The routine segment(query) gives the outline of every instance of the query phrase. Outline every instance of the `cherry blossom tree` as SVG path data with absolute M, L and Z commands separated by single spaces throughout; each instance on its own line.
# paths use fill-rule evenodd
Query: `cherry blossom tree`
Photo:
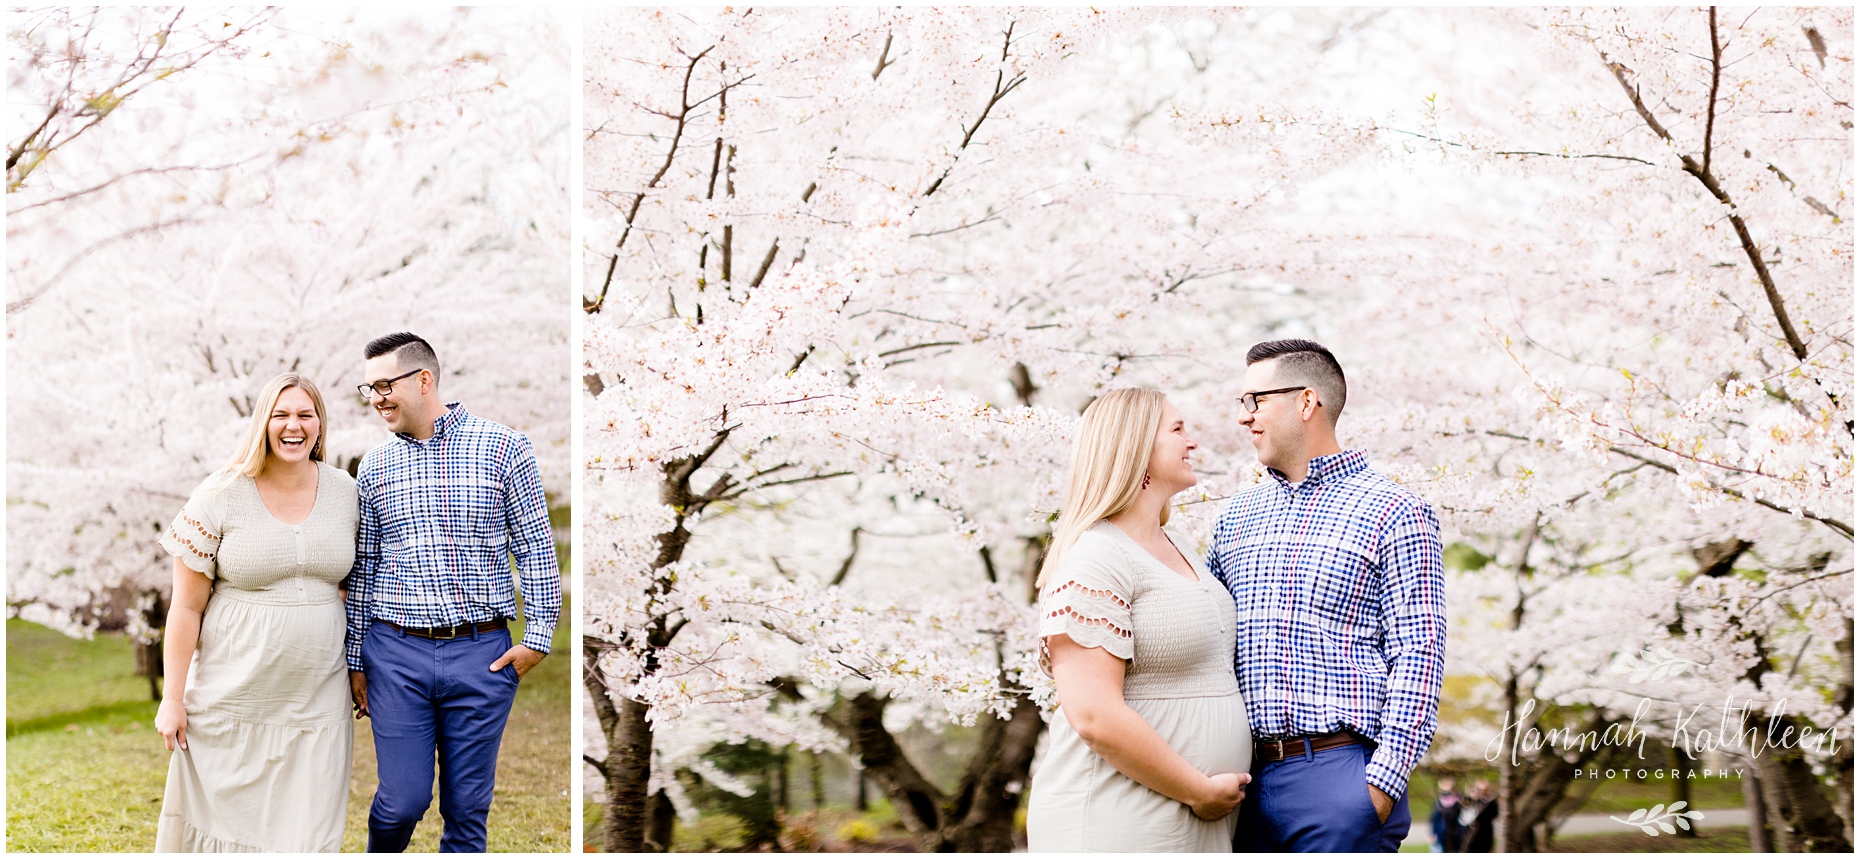
M 1851 107 L 1826 95 L 1851 92 L 1850 14 L 1762 11 L 1709 35 L 1716 12 L 1292 12 L 1142 15 L 953 11 L 780 13 L 627 12 L 590 20 L 588 60 L 587 424 L 591 499 L 587 689 L 600 727 L 587 756 L 606 790 L 610 850 L 665 844 L 683 770 L 713 741 L 751 737 L 856 755 L 924 846 L 1001 850 L 1048 691 L 1029 660 L 1029 582 L 1057 496 L 1073 414 L 1105 387 L 1149 383 L 1168 391 L 1201 437 L 1200 488 L 1178 499 L 1172 525 L 1201 538 L 1224 498 L 1263 473 L 1230 423 L 1241 355 L 1256 340 L 1305 335 L 1333 345 L 1352 380 L 1344 442 L 1432 503 L 1475 561 L 1454 575 L 1450 673 L 1474 682 L 1458 706 L 1491 722 L 1444 727 L 1436 756 L 1480 756 L 1492 737 L 1616 721 L 1651 693 L 1664 705 L 1748 693 L 1763 714 L 1784 701 L 1851 701 L 1851 427 L 1851 233 L 1847 232 Z M 1533 753 L 1502 777 L 1506 845 L 1521 850 L 1570 787 L 1568 757 Z M 978 723 L 983 747 L 953 793 L 926 780 L 893 736 L 909 719 Z M 1656 689 L 1612 672 L 1630 655 L 1668 647 L 1699 667 Z M 1836 703 L 1795 717 L 1850 734 L 1852 708 Z M 1709 126 L 1719 154 L 1708 166 L 1673 129 Z M 1851 766 L 1811 754 L 1782 777 L 1796 796 L 1814 765 Z M 1643 93 L 1654 79 L 1674 84 L 1648 126 Z M 1761 259 L 1767 236 L 1788 236 L 1797 256 Z M 1739 64 L 1711 63 L 1710 39 L 1739 46 Z M 1738 68 L 1715 103 L 1702 81 Z M 1504 725 L 1532 699 L 1542 702 L 1525 725 Z
M 1658 695 L 1667 702 L 1754 701 L 1743 723 L 1777 740 L 1784 727 L 1847 731 L 1852 727 L 1852 232 L 1844 224 L 1851 198 L 1852 57 L 1828 53 L 1827 44 L 1850 44 L 1851 15 L 1776 10 L 1730 14 L 1716 10 L 1553 13 L 1538 21 L 1544 56 L 1568 70 L 1561 89 L 1537 94 L 1507 122 L 1446 114 L 1419 138 L 1446 158 L 1558 181 L 1571 190 L 1547 199 L 1538 229 L 1490 254 L 1515 311 L 1489 316 L 1494 336 L 1530 382 L 1522 393 L 1545 422 L 1531 431 L 1488 427 L 1488 433 L 1555 442 L 1566 454 L 1556 466 L 1594 481 L 1634 481 L 1637 510 L 1669 508 L 1664 528 L 1617 531 L 1613 549 L 1638 553 L 1641 566 L 1666 567 L 1673 594 L 1653 603 L 1624 650 L 1670 644 L 1702 668 Z M 1819 766 L 1851 797 L 1851 750 L 1797 748 L 1753 757 L 1784 847 L 1846 850 L 1852 832 L 1815 788 Z M 1508 850 L 1526 844 L 1529 815 L 1499 824 Z M 1740 556 L 1754 563 L 1745 575 L 1732 575 Z M 1622 704 L 1645 690 L 1617 689 Z
M 568 104 L 561 21 L 546 15 L 461 11 L 424 16 L 363 12 L 334 17 L 302 11 L 251 13 L 126 9 L 27 11 L 10 32 L 15 119 L 8 150 L 8 613 L 84 635 L 122 604 L 110 600 L 164 589 L 169 565 L 154 541 L 194 485 L 228 456 L 264 380 L 288 369 L 317 379 L 329 404 L 328 457 L 349 468 L 386 433 L 354 392 L 368 338 L 409 328 L 432 340 L 442 359 L 444 393 L 535 438 L 547 487 L 565 496 L 569 469 L 566 277 Z
M 1270 240 L 1250 207 L 1300 166 L 1263 149 L 1229 151 L 1222 159 L 1231 176 L 1257 171 L 1257 182 L 1199 191 L 1178 165 L 1209 154 L 1204 140 L 1177 134 L 1140 85 L 1126 104 L 1096 98 L 1108 83 L 1152 83 L 1140 72 L 1164 53 L 1182 88 L 1219 88 L 1195 79 L 1194 56 L 1140 18 L 1100 14 L 953 11 L 780 13 L 752 10 L 709 15 L 634 11 L 598 18 L 588 29 L 588 184 L 597 229 L 588 249 L 588 465 L 600 508 L 589 534 L 587 685 L 603 735 L 588 758 L 607 788 L 609 849 L 664 845 L 681 764 L 656 752 L 663 730 L 701 729 L 852 751 L 924 848 L 1011 849 L 1011 821 L 1041 727 L 1027 602 L 1075 415 L 1093 393 L 1149 370 L 1133 369 L 1191 348 L 1173 329 L 1199 313 L 1189 284 L 1242 279 L 1234 260 Z M 908 717 L 980 723 L 980 748 L 954 791 L 936 786 L 903 753 L 892 732 Z M 939 558 L 917 558 L 914 583 L 888 577 L 913 543 Z M 1269 283 L 1237 284 L 1224 302 L 1274 294 Z M 1230 359 L 1189 370 L 1212 377 L 1232 368 Z

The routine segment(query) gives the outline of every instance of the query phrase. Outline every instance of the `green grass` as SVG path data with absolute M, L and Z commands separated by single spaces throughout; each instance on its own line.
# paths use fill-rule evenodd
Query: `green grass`
M 7 620 L 7 672 L 6 705 L 7 735 L 64 725 L 52 725 L 63 715 L 93 709 L 150 703 L 148 679 L 133 675 L 133 653 L 124 637 L 100 635 L 91 640 L 73 639 L 47 628 L 16 619 Z
M 134 677 L 131 644 L 120 635 L 100 634 L 90 641 L 75 640 L 22 620 L 7 621 L 7 849 L 13 852 L 144 852 L 152 850 L 169 757 L 152 725 L 156 707 L 144 678 Z M 488 824 L 492 851 L 563 852 L 571 845 L 569 786 L 571 773 L 569 627 L 563 622 L 556 630 L 551 654 L 522 680 L 500 751 L 496 795 Z M 358 727 L 344 850 L 359 852 L 365 844 L 368 805 L 373 796 L 375 763 L 367 720 Z M 441 824 L 436 799 L 408 849 L 415 851 L 436 851 Z
M 881 798 L 870 802 L 868 811 L 862 812 L 848 806 L 829 805 L 817 810 L 800 810 L 782 815 L 784 851 L 797 852 L 914 852 L 914 842 L 888 801 Z M 702 814 L 695 824 L 688 826 L 681 820 L 674 821 L 672 852 L 732 852 L 744 847 L 746 825 L 738 817 L 723 813 Z M 605 805 L 591 800 L 584 804 L 583 850 L 598 851 L 603 843 Z
M 1612 833 L 1556 838 L 1551 852 L 1704 853 L 1749 852 L 1748 830 L 1743 827 L 1700 830 L 1698 838 L 1681 838 L 1671 835 L 1648 836 L 1635 832 Z

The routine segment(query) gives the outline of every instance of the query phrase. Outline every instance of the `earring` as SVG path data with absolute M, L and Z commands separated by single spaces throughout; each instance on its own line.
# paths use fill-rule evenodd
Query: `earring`
M 1151 478 L 1148 472 L 1146 472 L 1141 485 L 1140 490 L 1146 490 L 1150 484 Z

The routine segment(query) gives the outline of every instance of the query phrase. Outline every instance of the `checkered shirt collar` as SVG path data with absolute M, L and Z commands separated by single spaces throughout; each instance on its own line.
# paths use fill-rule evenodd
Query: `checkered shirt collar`
M 466 418 L 468 414 L 462 405 L 462 401 L 446 403 L 448 411 L 434 421 L 434 434 L 426 440 L 421 440 L 408 433 L 396 433 L 397 437 L 404 441 L 418 444 L 429 443 L 438 439 L 452 427 Z
M 1321 485 L 1328 482 L 1347 478 L 1367 468 L 1366 450 L 1346 450 L 1338 453 L 1321 456 L 1310 460 L 1303 485 Z M 1268 467 L 1267 472 L 1283 485 L 1290 486 L 1290 481 L 1283 473 L 1274 468 Z

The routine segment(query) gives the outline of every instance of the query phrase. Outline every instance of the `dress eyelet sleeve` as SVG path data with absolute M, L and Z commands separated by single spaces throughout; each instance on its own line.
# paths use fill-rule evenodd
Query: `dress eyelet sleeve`
M 159 540 L 162 548 L 181 560 L 185 566 L 212 579 L 217 578 L 217 556 L 222 534 L 223 504 L 219 503 L 221 493 L 209 491 L 209 484 L 215 482 L 213 477 L 194 491 L 194 493 Z
M 1133 587 L 1129 573 L 1096 557 L 1083 544 L 1070 549 L 1040 597 L 1038 632 L 1041 642 L 1040 665 L 1050 677 L 1051 668 L 1047 642 L 1049 636 L 1065 634 L 1082 648 L 1098 647 L 1128 662 L 1134 655 L 1132 611 Z

